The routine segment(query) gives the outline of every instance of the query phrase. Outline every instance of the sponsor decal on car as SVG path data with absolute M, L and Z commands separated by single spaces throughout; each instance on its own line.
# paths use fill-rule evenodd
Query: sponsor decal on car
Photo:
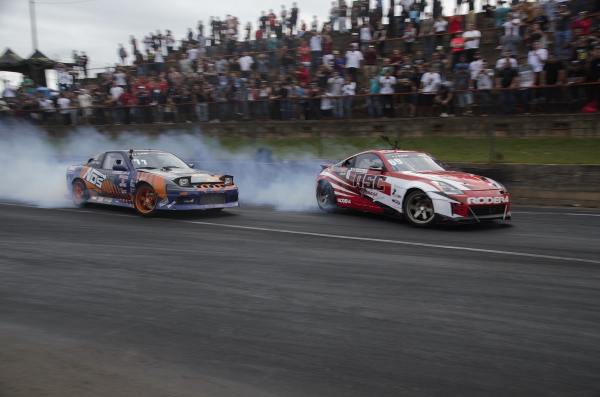
M 119 182 L 119 186 L 122 187 L 127 187 L 127 184 L 123 181 L 122 180 L 120 184 Z
M 68 171 L 74 171 L 76 168 L 76 166 L 69 166 L 67 170 Z
M 388 161 L 390 164 L 391 165 L 398 165 L 403 164 L 402 160 L 395 158 L 397 159 L 388 159 Z
M 383 191 L 385 187 L 380 183 L 385 181 L 386 177 L 379 175 L 370 174 L 366 174 L 362 173 L 363 174 L 354 174 L 350 181 L 355 186 L 362 189 L 366 189 L 369 188 L 378 190 Z
M 95 169 L 91 168 L 88 168 L 88 169 L 84 175 L 83 174 L 83 179 L 87 181 L 93 185 L 99 187 L 97 188 L 101 188 L 103 181 L 108 177 Z
M 351 204 L 351 200 L 349 199 L 343 198 L 341 198 L 337 200 L 340 203 L 347 204 Z
M 168 204 L 170 199 L 166 198 L 164 199 L 163 200 L 159 202 L 159 207 L 162 207 Z
M 128 176 L 126 172 L 125 174 L 118 175 L 119 178 L 122 179 L 127 179 Z
M 471 197 L 467 198 L 467 203 L 470 204 L 495 204 L 508 203 L 509 199 L 508 195 L 503 197 Z
M 175 201 L 173 202 L 172 203 L 167 205 L 167 209 L 168 208 L 174 207 L 172 206 L 176 204 L 176 201 Z
M 103 201 L 107 203 L 110 203 L 114 200 L 111 198 L 104 198 L 104 199 Z
M 103 202 L 103 197 L 98 197 L 97 200 L 97 202 Z
M 392 202 L 393 202 L 399 205 L 402 205 L 401 201 L 398 200 L 394 198 L 393 200 L 392 198 Z

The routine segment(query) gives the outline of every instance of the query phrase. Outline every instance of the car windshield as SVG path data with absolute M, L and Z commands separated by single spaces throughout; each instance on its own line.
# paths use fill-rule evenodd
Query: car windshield
M 134 152 L 133 155 L 132 163 L 136 169 L 145 169 L 182 168 L 186 169 L 190 167 L 176 156 L 170 153 L 162 152 Z
M 445 164 L 432 156 L 422 153 L 387 153 L 385 156 L 392 169 L 397 172 L 410 171 L 445 171 L 450 169 Z

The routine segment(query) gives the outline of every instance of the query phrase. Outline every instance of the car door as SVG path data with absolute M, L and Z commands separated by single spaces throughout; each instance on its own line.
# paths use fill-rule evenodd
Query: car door
M 129 192 L 130 186 L 130 177 L 131 171 L 122 153 L 118 152 L 107 152 L 101 170 L 102 173 L 106 174 L 108 183 L 104 185 L 102 195 L 105 197 L 109 197 L 115 199 L 126 197 Z M 119 169 L 114 169 L 116 166 L 120 166 Z
M 378 204 L 383 198 L 387 184 L 385 183 L 387 170 L 382 159 L 379 154 L 371 152 L 358 155 L 355 160 L 354 174 L 352 182 L 361 191 L 363 210 L 378 212 L 382 212 L 382 208 Z
M 353 168 L 355 157 L 351 157 L 337 164 L 331 168 L 331 174 L 334 175 L 327 178 L 334 188 L 338 206 L 343 208 L 358 209 L 363 209 L 363 199 L 360 191 L 355 188 L 352 181 L 354 177 Z

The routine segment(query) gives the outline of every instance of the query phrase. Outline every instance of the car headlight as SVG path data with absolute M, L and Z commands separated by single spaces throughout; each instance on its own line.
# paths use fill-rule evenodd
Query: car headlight
M 487 178 L 490 183 L 499 189 L 505 192 L 506 194 L 507 190 L 506 187 L 502 184 L 494 180 Z
M 225 177 L 224 176 L 223 181 L 224 185 L 229 186 L 229 185 L 233 185 L 233 177 L 229 176 Z
M 183 187 L 187 187 L 191 185 L 190 180 L 189 178 L 180 178 L 178 182 L 179 186 Z
M 437 181 L 433 182 L 437 187 L 445 193 L 450 194 L 456 195 L 460 195 L 465 194 L 460 189 L 456 188 L 448 183 L 441 181 Z

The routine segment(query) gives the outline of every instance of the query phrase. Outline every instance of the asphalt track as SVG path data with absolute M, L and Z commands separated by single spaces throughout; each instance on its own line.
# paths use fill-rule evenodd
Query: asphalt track
M 379 396 L 599 396 L 600 385 L 600 211 L 553 208 L 513 208 L 513 221 L 419 230 L 393 219 L 359 213 L 279 212 L 266 207 L 244 207 L 216 213 L 174 213 L 155 219 L 141 219 L 128 210 L 98 206 L 84 209 L 47 209 L 0 204 L 0 396 L 7 396 Z

